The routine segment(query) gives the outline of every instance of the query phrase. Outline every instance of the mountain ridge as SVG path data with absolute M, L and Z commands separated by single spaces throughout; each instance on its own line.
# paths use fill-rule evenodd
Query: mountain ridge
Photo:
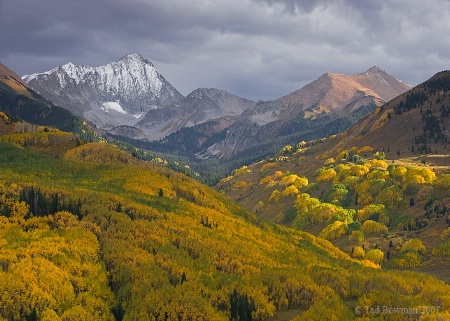
M 23 95 L 31 98 L 32 94 L 28 91 L 29 86 L 26 82 L 22 80 L 22 78 L 13 71 L 6 66 L 1 63 L 0 64 L 0 81 L 4 83 L 15 90 L 19 93 Z
M 400 81 L 375 65 L 365 72 L 350 76 L 333 73 L 326 73 L 317 79 L 298 90 L 272 101 L 259 102 L 252 108 L 244 112 L 238 121 L 229 128 L 224 139 L 213 144 L 196 155 L 200 157 L 229 157 L 244 150 L 257 147 L 274 138 L 286 136 L 282 143 L 289 144 L 293 142 L 289 132 L 298 136 L 303 132 L 305 139 L 322 138 L 319 130 L 315 135 L 305 138 L 315 121 L 318 130 L 331 122 L 348 116 L 357 115 L 362 116 L 366 110 L 371 111 L 385 102 L 403 93 L 412 87 Z M 338 133 L 338 130 L 326 133 L 329 135 Z M 290 128 L 286 133 L 286 128 Z
M 347 75 L 328 72 L 301 88 L 275 100 L 266 103 L 271 104 L 269 110 L 273 116 L 275 106 L 279 115 L 274 117 L 271 121 L 275 121 L 284 118 L 295 117 L 299 111 L 310 109 L 318 108 L 323 105 L 330 109 L 339 113 L 343 108 L 359 98 L 358 94 L 362 96 L 370 96 L 387 101 L 402 93 L 407 90 L 411 89 L 411 86 L 404 83 L 376 66 L 370 68 L 365 72 L 353 75 Z M 245 113 L 242 117 L 247 117 L 259 125 L 264 125 L 270 122 L 255 116 L 265 112 L 265 103 L 260 103 L 253 109 Z

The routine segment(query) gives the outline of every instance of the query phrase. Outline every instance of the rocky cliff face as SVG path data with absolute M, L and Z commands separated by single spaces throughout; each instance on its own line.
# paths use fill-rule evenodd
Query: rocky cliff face
M 152 139 L 157 139 L 162 138 L 183 128 L 190 127 L 211 121 L 223 118 L 230 120 L 237 120 L 242 113 L 255 105 L 255 102 L 234 95 L 222 90 L 211 88 L 201 88 L 195 90 L 178 103 L 170 105 L 166 108 L 150 110 L 136 126 L 153 133 Z

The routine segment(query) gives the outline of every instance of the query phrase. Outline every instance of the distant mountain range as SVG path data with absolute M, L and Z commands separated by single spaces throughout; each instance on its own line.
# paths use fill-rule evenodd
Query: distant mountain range
M 333 126 L 329 126 L 331 122 L 344 117 L 355 116 L 348 124 L 386 102 L 410 89 L 411 86 L 395 78 L 378 67 L 373 67 L 363 73 L 350 76 L 332 73 L 327 73 L 304 87 L 274 101 L 260 102 L 242 114 L 239 121 L 227 130 L 227 134 L 224 139 L 208 147 L 202 155 L 229 155 L 253 147 L 264 144 L 276 137 L 280 139 L 284 137 L 287 144 L 293 141 L 288 137 L 294 135 L 296 139 L 301 139 L 302 135 L 306 137 L 311 134 L 309 138 L 323 137 L 324 134 L 333 134 L 339 132 L 344 128 L 336 127 L 335 132 L 327 132 L 323 130 L 324 126 L 333 131 Z
M 100 67 L 82 66 L 70 63 L 43 73 L 22 76 L 30 87 L 48 99 L 93 123 L 107 137 L 126 140 L 157 151 L 182 155 L 197 159 L 228 158 L 247 153 L 253 157 L 261 157 L 278 149 L 281 145 L 305 139 L 312 139 L 340 132 L 377 107 L 410 89 L 410 86 L 377 67 L 373 67 L 363 73 L 350 76 L 329 72 L 302 88 L 276 100 L 255 102 L 214 88 L 199 88 L 184 97 L 158 72 L 150 61 L 137 54 L 129 54 L 117 61 Z

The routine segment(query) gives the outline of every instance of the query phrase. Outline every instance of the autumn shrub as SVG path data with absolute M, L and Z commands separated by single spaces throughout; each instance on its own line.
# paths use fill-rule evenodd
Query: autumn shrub
M 278 165 L 278 163 L 276 162 L 268 162 L 262 166 L 260 172 L 263 174 L 268 173 L 266 172 L 270 170 L 271 169 L 276 168 Z
M 279 201 L 282 197 L 283 196 L 281 192 L 278 190 L 274 190 L 270 195 L 268 199 L 269 202 L 273 202 L 275 203 Z
M 367 174 L 369 171 L 370 166 L 362 165 L 352 165 L 349 170 L 350 174 L 356 176 L 361 177 Z
M 298 189 L 295 185 L 291 185 L 287 187 L 282 192 L 284 197 L 286 197 L 292 195 L 298 195 L 299 192 Z
M 450 254 L 450 239 L 447 240 L 441 243 L 432 250 L 432 254 L 438 257 L 449 256 Z
M 272 178 L 269 174 L 269 176 L 267 176 L 261 179 L 259 183 L 259 185 L 261 185 L 266 184 L 272 180 Z
M 426 248 L 423 244 L 421 240 L 417 238 L 413 238 L 404 243 L 401 248 L 400 252 L 411 251 L 417 252 L 420 254 L 425 254 L 426 250 Z
M 363 231 L 364 235 L 370 236 L 373 235 L 377 235 L 382 233 L 386 233 L 388 230 L 388 228 L 384 225 L 380 223 L 371 220 L 367 220 L 362 224 L 361 229 Z
M 334 240 L 340 237 L 341 236 L 346 234 L 347 229 L 347 225 L 340 221 L 334 221 L 334 222 L 326 226 L 319 234 L 319 236 L 325 239 L 330 240 Z
M 324 170 L 320 173 L 316 180 L 317 182 L 328 181 L 332 180 L 337 174 L 335 170 L 332 168 Z
M 234 183 L 232 187 L 232 190 L 236 190 L 247 189 L 248 187 L 248 183 L 244 181 L 238 181 Z
M 252 171 L 248 168 L 249 167 L 245 165 L 238 169 L 235 169 L 232 173 L 233 176 L 235 176 L 243 174 L 249 172 L 250 172 Z
M 385 169 L 388 167 L 387 161 L 374 159 L 370 161 L 371 168 L 372 167 L 376 167 L 380 168 Z
M 308 185 L 308 179 L 305 177 L 300 177 L 295 174 L 291 174 L 291 175 L 284 176 L 281 181 L 281 183 L 287 186 L 292 185 L 293 185 L 298 188 L 301 188 L 307 185 Z
M 349 236 L 349 240 L 361 243 L 362 242 L 364 241 L 364 233 L 362 231 L 356 230 L 352 230 L 350 235 Z
M 273 175 L 273 177 L 272 175 L 273 180 L 277 180 L 281 179 L 284 175 L 285 174 L 281 171 L 276 171 Z
M 368 251 L 365 256 L 365 259 L 369 260 L 377 264 L 381 264 L 383 262 L 384 258 L 384 253 L 379 249 L 374 249 Z
M 392 260 L 391 258 L 390 266 L 394 268 L 412 268 L 420 265 L 422 261 L 421 255 L 418 253 L 414 251 L 410 250 L 402 252 L 401 252 L 396 255 Z
M 117 147 L 113 145 L 105 143 L 89 143 L 84 145 L 83 145 L 69 151 L 64 155 L 64 159 L 69 160 L 81 161 L 99 163 L 119 163 L 130 164 L 134 162 L 133 157 L 129 153 L 122 151 Z
M 364 249 L 360 246 L 356 246 L 352 249 L 351 256 L 351 257 L 355 258 L 360 259 L 364 258 L 366 254 Z

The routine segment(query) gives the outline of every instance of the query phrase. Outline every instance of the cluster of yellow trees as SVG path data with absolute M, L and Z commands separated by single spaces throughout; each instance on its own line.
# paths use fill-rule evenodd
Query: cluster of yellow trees
M 334 240 L 347 235 L 355 243 L 362 243 L 365 237 L 384 235 L 391 229 L 398 231 L 419 229 L 433 222 L 433 217 L 450 219 L 445 206 L 447 194 L 450 187 L 450 175 L 445 174 L 437 175 L 429 166 L 414 167 L 389 163 L 384 159 L 384 153 L 375 151 L 369 145 L 360 149 L 343 150 L 334 157 L 329 157 L 323 162 L 323 166 L 316 171 L 315 177 L 309 180 L 301 174 L 301 165 L 296 173 L 283 170 L 283 166 L 277 161 L 269 161 L 262 165 L 257 173 L 251 168 L 244 167 L 237 171 L 223 183 L 241 191 L 240 196 L 247 194 L 259 202 L 255 203 L 248 202 L 255 213 L 260 214 L 266 211 L 276 220 L 282 220 L 300 231 L 325 221 L 327 226 L 317 235 L 328 240 Z M 409 254 L 400 251 L 399 255 L 410 255 L 409 264 L 402 261 L 393 261 L 393 267 L 415 266 L 424 259 L 420 253 Z M 444 240 L 432 253 L 436 255 L 448 255 L 448 241 Z M 301 163 L 303 159 L 301 155 L 289 162 L 289 168 Z M 369 254 L 369 259 L 373 262 L 379 264 L 379 255 L 373 257 Z M 275 213 L 277 208 L 283 209 L 292 207 L 283 213 Z M 261 195 L 262 199 L 258 200 L 253 195 Z M 259 185 L 252 177 L 257 179 L 259 173 Z
M 114 297 L 108 285 L 107 272 L 99 258 L 100 246 L 96 235 L 92 232 L 72 214 L 67 212 L 59 212 L 54 215 L 40 218 L 31 218 L 26 220 L 17 213 L 9 218 L 0 217 L 0 320 L 32 320 L 64 320 L 114 320 L 114 316 L 110 312 Z
M 445 316 L 450 310 L 450 287 L 437 279 L 416 273 L 380 270 L 371 262 L 352 259 L 325 240 L 300 231 L 286 228 L 262 221 L 204 185 L 175 172 L 144 163 L 128 163 L 119 152 L 105 144 L 91 145 L 92 149 L 105 148 L 106 159 L 92 159 L 85 146 L 70 152 L 65 159 L 59 160 L 32 153 L 0 142 L 0 151 L 7 155 L 0 163 L 0 286 L 0 320 L 26 319 L 44 320 L 242 320 L 245 316 L 250 320 L 264 320 L 284 309 L 297 309 L 302 312 L 300 319 L 317 320 L 322 319 L 351 320 L 357 317 L 348 302 L 360 304 L 385 304 L 441 306 L 440 315 Z M 40 206 L 41 198 L 30 199 L 22 196 L 31 186 L 47 199 L 52 208 L 68 208 L 68 204 L 77 204 L 77 214 L 63 211 L 37 216 L 30 215 L 32 206 Z M 308 183 L 302 177 L 284 174 L 277 179 L 278 186 L 299 188 Z M 379 253 L 369 251 L 366 255 L 376 262 L 379 258 Z M 337 214 L 349 220 L 349 212 L 343 208 Z M 307 195 L 299 194 L 299 199 L 308 202 Z M 400 294 L 392 300 L 392 292 Z

